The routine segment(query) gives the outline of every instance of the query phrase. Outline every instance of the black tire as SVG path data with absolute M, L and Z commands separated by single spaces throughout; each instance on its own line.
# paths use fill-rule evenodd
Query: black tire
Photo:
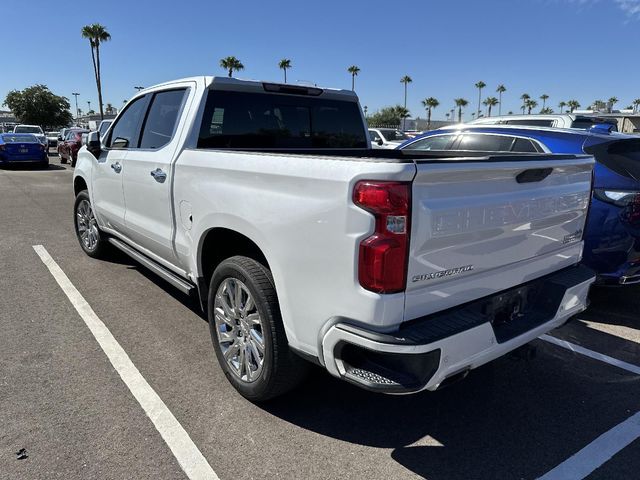
M 214 348 L 219 364 L 228 380 L 241 395 L 253 402 L 262 402 L 281 395 L 294 388 L 303 380 L 308 370 L 309 364 L 294 353 L 289 347 L 281 317 L 276 291 L 271 273 L 265 266 L 250 258 L 242 256 L 235 256 L 225 260 L 217 266 L 211 278 L 208 299 L 208 317 L 211 336 Z M 251 381 L 241 379 L 231 368 L 225 360 L 216 325 L 214 306 L 217 292 L 222 283 L 228 279 L 239 280 L 246 286 L 254 301 L 256 311 L 259 314 L 264 345 L 264 353 L 262 367 L 257 377 Z
M 86 189 L 80 192 L 79 191 L 74 204 L 74 226 L 77 238 L 83 251 L 89 256 L 93 258 L 105 258 L 109 249 L 109 244 L 104 233 L 100 231 L 95 221 L 89 195 Z M 89 242 L 85 242 L 80 231 L 80 224 L 82 223 L 79 219 L 79 208 L 86 207 L 87 203 L 89 205 L 93 219 L 93 223 L 92 227 L 95 227 L 95 230 L 91 230 L 95 239 L 95 243 Z
M 61 164 L 65 164 L 67 163 L 67 159 L 60 153 L 59 152 L 60 160 Z
M 39 164 L 39 168 L 42 169 L 48 169 L 49 167 L 49 161 L 48 159 L 44 161 L 43 161 Z

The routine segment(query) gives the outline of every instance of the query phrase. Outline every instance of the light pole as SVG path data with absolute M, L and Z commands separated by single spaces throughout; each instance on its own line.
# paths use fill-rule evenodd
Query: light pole
M 73 92 L 72 94 L 75 98 L 76 114 L 76 122 L 79 116 L 78 100 L 78 96 L 81 95 L 77 92 Z
M 91 112 L 91 105 L 90 107 L 91 102 L 89 101 L 87 101 L 88 105 L 88 112 L 87 112 L 88 114 L 90 110 Z

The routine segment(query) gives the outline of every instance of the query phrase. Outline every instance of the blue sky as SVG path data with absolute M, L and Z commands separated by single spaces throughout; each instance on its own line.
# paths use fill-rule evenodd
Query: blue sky
M 410 75 L 408 106 L 413 115 L 425 116 L 419 100 L 429 96 L 437 97 L 442 105 L 434 111 L 435 118 L 443 118 L 458 96 L 470 101 L 466 116 L 476 109 L 477 91 L 473 84 L 482 79 L 488 86 L 482 97 L 493 93 L 500 82 L 508 88 L 503 98 L 503 111 L 518 111 L 520 95 L 525 92 L 535 98 L 544 93 L 550 95 L 549 103 L 555 108 L 560 100 L 578 99 L 584 107 L 594 100 L 618 96 L 622 108 L 640 96 L 638 49 L 640 38 L 640 0 L 466 0 L 398 2 L 325 0 L 320 2 L 246 0 L 241 2 L 119 0 L 77 3 L 73 7 L 49 1 L 32 0 L 16 3 L 10 20 L 5 14 L 0 25 L 0 44 L 4 46 L 0 71 L 0 103 L 9 91 L 42 82 L 57 94 L 71 98 L 72 91 L 80 92 L 80 108 L 87 110 L 87 100 L 98 106 L 88 42 L 80 37 L 81 26 L 98 21 L 107 27 L 113 39 L 102 47 L 104 101 L 119 106 L 135 92 L 134 85 L 148 86 L 171 79 L 202 74 L 225 75 L 218 64 L 221 57 L 235 54 L 247 67 L 237 76 L 263 80 L 282 80 L 276 63 L 283 57 L 292 59 L 289 82 L 310 81 L 323 86 L 351 88 L 347 66 L 355 64 L 362 68 L 355 89 L 370 113 L 383 106 L 403 102 L 402 75 Z

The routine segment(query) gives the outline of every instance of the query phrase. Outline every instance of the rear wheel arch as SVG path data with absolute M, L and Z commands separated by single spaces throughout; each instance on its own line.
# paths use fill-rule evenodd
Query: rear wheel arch
M 214 271 L 218 265 L 226 259 L 235 256 L 242 256 L 253 259 L 271 271 L 270 266 L 265 254 L 255 241 L 243 234 L 235 230 L 221 227 L 216 227 L 208 230 L 202 235 L 202 239 L 199 243 L 198 259 L 197 263 L 199 275 L 198 287 L 199 291 L 201 304 L 205 311 L 209 283 Z

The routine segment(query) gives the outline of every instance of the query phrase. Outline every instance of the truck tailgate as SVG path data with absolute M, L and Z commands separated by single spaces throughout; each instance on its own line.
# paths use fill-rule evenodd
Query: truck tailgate
M 404 320 L 409 320 L 480 298 L 521 284 L 578 262 L 582 251 L 582 235 L 590 201 L 593 161 L 589 156 L 562 157 L 548 155 L 531 157 L 489 157 L 486 161 L 476 158 L 460 161 L 428 163 L 417 162 L 417 173 L 413 183 L 411 233 Z

